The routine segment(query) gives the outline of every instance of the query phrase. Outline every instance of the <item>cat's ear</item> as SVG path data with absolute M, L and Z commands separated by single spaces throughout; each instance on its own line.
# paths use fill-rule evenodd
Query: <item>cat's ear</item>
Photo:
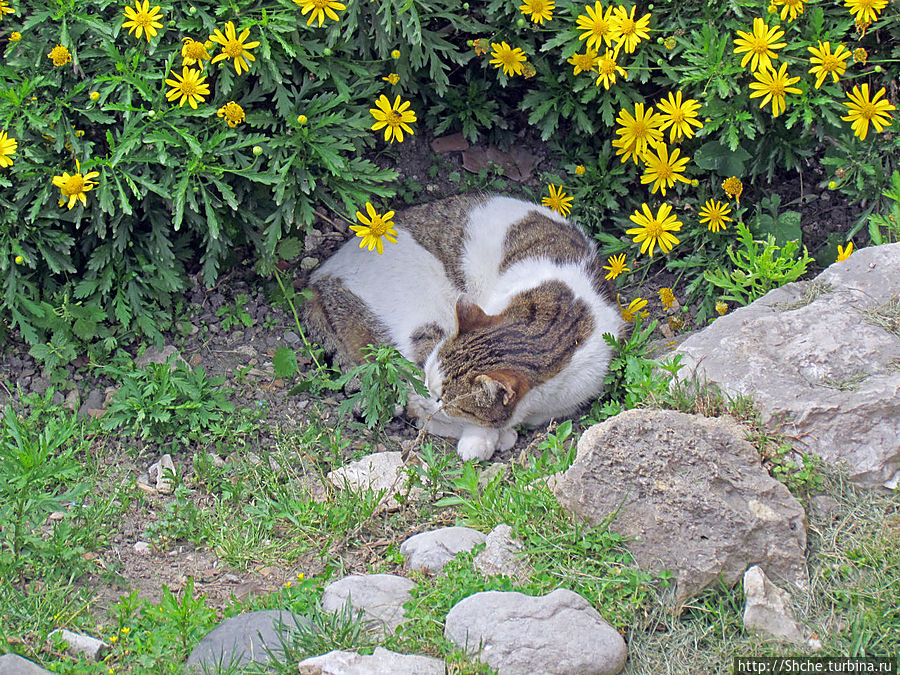
M 497 315 L 488 315 L 475 303 L 471 301 L 462 295 L 457 301 L 456 306 L 457 324 L 458 328 L 457 333 L 461 334 L 491 326 L 502 321 L 504 317 Z
M 502 406 L 508 406 L 517 403 L 530 390 L 530 385 L 523 374 L 511 369 L 498 369 L 475 377 L 475 383 L 479 390 L 476 394 L 476 400 L 492 402 L 502 395 Z

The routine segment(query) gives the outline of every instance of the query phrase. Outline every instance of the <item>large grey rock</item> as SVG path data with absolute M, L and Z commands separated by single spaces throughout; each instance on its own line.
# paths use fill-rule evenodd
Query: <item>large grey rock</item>
M 364 618 L 372 629 L 391 634 L 406 620 L 403 604 L 411 598 L 410 590 L 416 585 L 411 581 L 400 576 L 385 574 L 373 574 L 371 575 L 351 575 L 332 583 L 324 589 L 321 602 L 324 609 L 330 612 L 342 612 L 348 601 L 353 612 L 362 611 Z
M 477 593 L 464 599 L 451 609 L 445 620 L 445 637 L 472 654 L 479 654 L 480 659 L 503 675 L 613 675 L 623 669 L 627 655 L 626 645 L 620 634 L 581 596 L 566 589 L 558 589 L 545 596 L 534 597 L 515 592 L 488 591 Z
M 475 557 L 474 564 L 477 569 L 487 576 L 503 575 L 524 583 L 529 579 L 533 571 L 524 555 L 522 542 L 512 537 L 510 525 L 500 523 L 487 536 L 484 549 Z
M 406 565 L 408 569 L 433 574 L 438 572 L 461 551 L 468 551 L 477 545 L 485 541 L 486 535 L 474 529 L 465 527 L 447 527 L 422 533 L 410 537 L 401 544 L 400 551 L 403 555 L 407 556 Z
M 762 636 L 797 645 L 822 648 L 818 640 L 809 640 L 796 620 L 790 608 L 790 595 L 773 584 L 758 566 L 753 566 L 746 571 L 743 578 L 743 584 L 745 596 L 745 609 L 743 615 L 743 624 L 747 630 Z
M 900 351 L 900 243 L 856 250 L 848 260 L 833 264 L 813 280 L 789 284 L 722 318 L 685 340 L 675 352 L 684 355 L 682 377 L 694 370 L 729 394 L 752 396 L 759 406 L 767 429 L 787 434 L 797 449 L 811 452 L 831 462 L 846 462 L 853 481 L 864 486 L 896 487 L 900 481 Z
M 44 669 L 30 661 L 18 655 L 9 653 L 0 656 L 0 675 L 53 675 L 50 671 Z
M 564 508 L 597 525 L 619 511 L 609 528 L 629 539 L 626 545 L 640 567 L 653 571 L 671 570 L 676 579 L 675 603 L 679 604 L 720 579 L 733 586 L 750 565 L 759 564 L 771 576 L 805 588 L 809 585 L 804 555 L 806 544 L 806 517 L 803 508 L 784 485 L 770 477 L 761 466 L 758 453 L 728 421 L 664 410 L 629 410 L 588 429 L 578 442 L 576 460 L 554 487 L 554 493 Z
M 362 655 L 354 652 L 340 651 L 333 651 L 323 655 L 306 659 L 299 663 L 299 675 L 444 675 L 445 669 L 443 661 L 426 656 L 401 654 L 377 647 L 372 655 Z
M 238 615 L 225 620 L 202 639 L 191 653 L 187 661 L 188 672 L 201 673 L 205 669 L 211 671 L 218 666 L 241 665 L 251 663 L 268 663 L 271 659 L 269 652 L 277 654 L 281 651 L 282 641 L 287 639 L 291 632 L 301 627 L 310 628 L 311 624 L 306 618 L 288 611 L 276 610 L 263 610 Z

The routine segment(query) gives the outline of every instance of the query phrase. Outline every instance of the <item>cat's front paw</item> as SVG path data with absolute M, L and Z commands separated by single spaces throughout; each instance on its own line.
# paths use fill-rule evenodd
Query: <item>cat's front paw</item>
M 457 453 L 463 461 L 476 460 L 481 461 L 490 459 L 496 450 L 499 434 L 498 430 L 479 427 L 467 427 L 463 432 L 457 445 Z
M 517 440 L 517 432 L 513 429 L 501 429 L 498 444 L 498 448 L 500 451 L 504 451 L 508 450 L 514 446 Z

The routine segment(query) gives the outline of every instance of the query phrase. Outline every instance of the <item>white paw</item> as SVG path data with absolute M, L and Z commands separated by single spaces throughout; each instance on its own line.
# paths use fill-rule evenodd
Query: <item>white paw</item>
M 464 429 L 457 445 L 457 452 L 463 461 L 474 460 L 488 460 L 494 454 L 499 436 L 498 430 L 479 427 L 468 427 Z
M 500 435 L 498 443 L 498 449 L 501 451 L 505 451 L 513 447 L 517 440 L 517 433 L 514 429 L 511 428 L 507 429 L 500 430 Z

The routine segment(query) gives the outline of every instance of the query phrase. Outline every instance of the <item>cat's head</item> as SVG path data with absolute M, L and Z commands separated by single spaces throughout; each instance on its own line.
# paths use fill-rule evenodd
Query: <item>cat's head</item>
M 516 367 L 515 360 L 510 358 L 515 350 L 517 341 L 511 339 L 508 321 L 503 315 L 488 315 L 476 304 L 462 297 L 456 304 L 457 330 L 432 353 L 425 364 L 426 383 L 432 396 L 442 405 L 445 414 L 483 426 L 502 428 L 510 420 L 517 405 L 529 390 L 531 386 L 524 372 Z

